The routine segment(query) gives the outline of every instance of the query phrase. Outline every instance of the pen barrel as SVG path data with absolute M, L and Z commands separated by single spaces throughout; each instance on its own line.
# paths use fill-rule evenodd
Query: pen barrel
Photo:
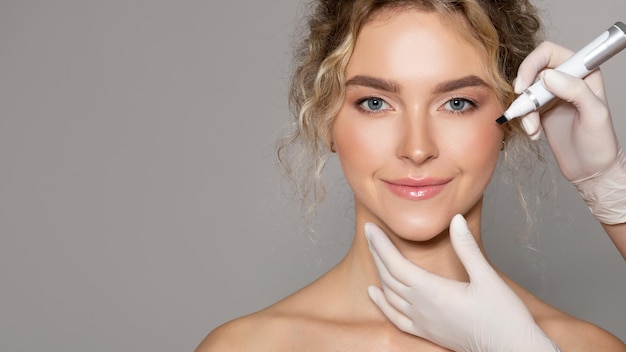
M 578 78 L 583 78 L 593 71 L 600 65 L 618 53 L 626 47 L 626 25 L 620 22 L 615 24 L 564 62 L 554 69 Z M 510 107 L 505 114 L 509 119 L 524 115 L 544 105 L 556 97 L 546 89 L 541 80 L 539 80 L 525 90 L 522 94 Z
M 589 66 L 586 65 L 587 57 L 592 53 L 597 53 L 599 49 L 606 48 L 605 44 L 609 38 L 610 32 L 607 30 L 598 37 L 556 68 L 554 69 L 578 78 L 582 78 L 598 67 L 600 63 Z M 597 55 L 593 56 L 597 58 Z
M 609 31 L 605 31 L 598 37 L 557 67 L 554 69 L 556 70 L 578 78 L 582 78 L 586 76 L 598 67 L 599 63 L 595 66 L 587 67 L 585 64 L 586 59 L 590 53 L 597 52 L 597 49 L 602 47 L 609 37 Z M 528 95 L 534 106 L 534 110 L 544 105 L 554 98 L 554 95 L 549 92 L 544 86 L 541 80 L 539 80 L 526 90 L 524 94 Z
M 626 47 L 626 25 L 621 22 L 616 22 L 615 24 L 560 65 L 554 69 L 578 78 L 583 78 L 593 71 L 600 65 L 618 53 Z M 504 113 L 501 119 L 497 119 L 499 124 L 517 117 L 525 115 L 539 108 L 556 97 L 546 89 L 541 80 L 539 80 L 532 85 L 519 96 Z
M 616 22 L 613 26 L 608 29 L 608 38 L 601 43 L 586 56 L 584 60 L 584 64 L 588 70 L 593 70 L 625 48 L 626 48 L 626 25 L 621 22 Z

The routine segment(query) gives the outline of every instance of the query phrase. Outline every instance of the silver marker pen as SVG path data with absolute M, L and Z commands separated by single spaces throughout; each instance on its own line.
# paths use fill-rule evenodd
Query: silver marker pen
M 597 38 L 560 65 L 554 69 L 558 71 L 563 72 L 578 78 L 583 78 L 594 70 L 600 65 L 618 53 L 626 47 L 626 25 L 621 22 L 617 22 Z M 513 119 L 527 114 L 537 109 L 552 100 L 554 97 L 543 85 L 540 79 L 521 94 L 516 99 L 504 113 L 501 117 L 496 120 L 497 124 L 502 124 Z

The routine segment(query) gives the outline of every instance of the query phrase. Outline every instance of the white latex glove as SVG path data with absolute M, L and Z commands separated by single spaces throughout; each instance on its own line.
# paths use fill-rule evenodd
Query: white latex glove
M 515 92 L 519 94 L 536 80 L 538 75 L 546 89 L 561 99 L 555 99 L 548 109 L 522 116 L 522 125 L 531 138 L 538 139 L 543 129 L 560 169 L 564 176 L 576 186 L 597 219 L 606 224 L 626 223 L 626 163 L 618 158 L 620 148 L 614 130 L 605 94 L 603 80 L 600 70 L 596 70 L 582 80 L 552 69 L 571 56 L 572 52 L 553 43 L 543 42 L 520 65 L 515 83 Z
M 486 261 L 467 225 L 463 216 L 457 215 L 451 220 L 450 237 L 455 251 L 469 274 L 470 282 L 461 282 L 445 278 L 426 271 L 404 258 L 384 233 L 376 225 L 369 223 L 364 227 L 381 281 L 383 290 L 372 285 L 369 289 L 370 296 L 386 317 L 400 330 L 423 338 L 454 351 L 490 351 L 527 352 L 558 351 L 558 349 L 536 324 L 530 312 L 521 300 Z

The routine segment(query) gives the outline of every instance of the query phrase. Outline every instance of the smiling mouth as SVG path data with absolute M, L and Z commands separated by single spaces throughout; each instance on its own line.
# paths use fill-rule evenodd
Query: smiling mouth
M 389 190 L 395 195 L 403 199 L 414 200 L 424 200 L 432 198 L 441 193 L 452 179 L 424 179 L 420 180 L 408 179 L 400 179 L 398 180 L 384 181 L 384 183 Z

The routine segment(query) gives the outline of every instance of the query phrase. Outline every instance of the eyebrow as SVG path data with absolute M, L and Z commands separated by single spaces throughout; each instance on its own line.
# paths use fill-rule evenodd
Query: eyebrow
M 399 84 L 392 80 L 388 80 L 380 78 L 370 76 L 362 75 L 357 75 L 350 79 L 346 83 L 346 87 L 355 85 L 360 86 L 368 87 L 385 91 L 393 93 L 398 93 L 400 90 Z
M 479 77 L 474 75 L 470 75 L 461 78 L 444 82 L 437 85 L 434 90 L 434 93 L 443 93 L 452 91 L 463 88 L 470 87 L 475 87 L 487 89 L 492 88 L 489 84 Z
M 356 85 L 382 90 L 393 93 L 398 93 L 400 90 L 400 85 L 395 81 L 364 75 L 357 75 L 346 81 L 346 87 Z M 467 87 L 476 87 L 490 89 L 491 87 L 489 84 L 479 77 L 474 75 L 471 75 L 460 78 L 440 83 L 433 90 L 434 93 L 444 93 Z

